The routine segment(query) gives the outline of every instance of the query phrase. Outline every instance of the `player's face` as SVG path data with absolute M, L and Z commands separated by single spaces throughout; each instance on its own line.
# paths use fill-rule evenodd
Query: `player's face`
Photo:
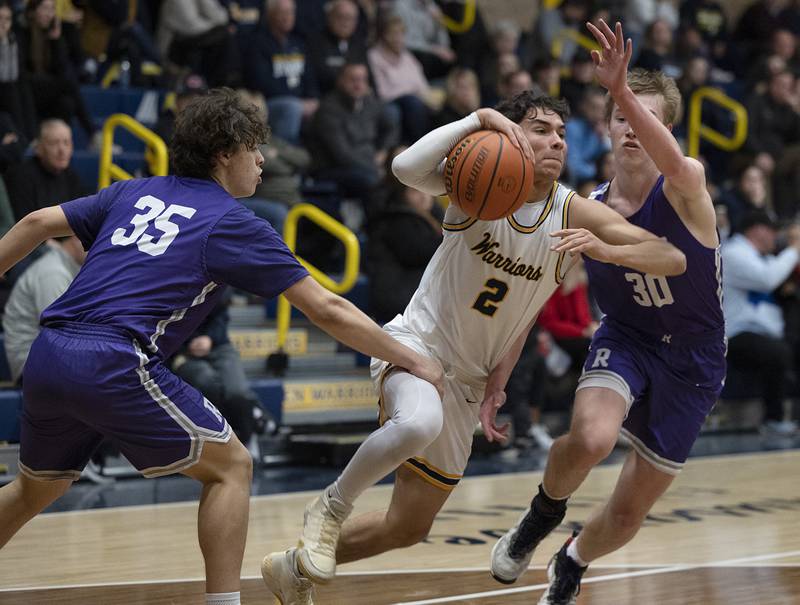
M 565 140 L 565 123 L 557 113 L 536 109 L 531 111 L 521 123 L 533 150 L 535 159 L 535 177 L 536 181 L 546 180 L 553 181 L 559 177 L 564 166 L 567 148 Z
M 624 163 L 639 163 L 652 161 L 645 151 L 622 111 L 615 105 L 612 112 L 609 127 L 609 131 L 613 153 L 616 159 Z M 646 110 L 652 113 L 657 119 L 663 123 L 663 101 L 661 95 L 637 95 L 637 97 Z
M 263 156 L 258 148 L 248 149 L 242 147 L 227 158 L 227 162 L 224 166 L 226 188 L 231 195 L 236 198 L 252 196 L 257 186 L 261 181 L 262 166 L 264 162 Z

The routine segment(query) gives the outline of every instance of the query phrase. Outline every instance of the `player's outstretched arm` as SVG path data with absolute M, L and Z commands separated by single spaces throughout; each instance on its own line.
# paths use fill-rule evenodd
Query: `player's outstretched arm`
M 560 242 L 554 243 L 551 250 L 558 252 L 582 253 L 596 260 L 628 267 L 642 272 L 668 276 L 682 274 L 686 269 L 686 257 L 680 250 L 652 233 L 630 223 L 618 213 L 601 203 L 575 195 L 570 203 L 568 222 L 570 228 L 553 232 L 551 236 L 561 238 Z
M 35 211 L 25 216 L 10 229 L 0 240 L 0 275 L 4 274 L 18 262 L 24 258 L 40 244 L 50 238 L 71 235 L 73 232 L 62 209 L 58 206 L 54 206 Z
M 287 299 L 314 323 L 339 341 L 367 355 L 390 362 L 433 384 L 442 397 L 443 391 L 443 369 L 437 360 L 421 355 L 392 338 L 360 310 L 347 300 L 327 290 L 309 276 L 300 280 L 283 292 Z
M 656 116 L 645 108 L 627 84 L 627 73 L 632 51 L 632 41 L 624 38 L 621 25 L 618 21 L 613 32 L 604 21 L 600 19 L 600 28 L 588 22 L 587 27 L 600 45 L 602 50 L 591 51 L 598 80 L 609 92 L 622 114 L 620 118 L 627 120 L 647 154 L 652 158 L 659 171 L 679 195 L 688 200 L 695 200 L 705 195 L 705 173 L 702 164 L 691 158 L 686 157 L 670 131 Z

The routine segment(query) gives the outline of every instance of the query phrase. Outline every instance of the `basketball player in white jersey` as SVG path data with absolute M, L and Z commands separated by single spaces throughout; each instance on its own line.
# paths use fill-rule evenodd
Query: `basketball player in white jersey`
M 444 158 L 463 137 L 482 128 L 503 131 L 523 152 L 535 158 L 535 179 L 526 204 L 506 220 L 486 221 L 471 219 L 452 204 L 445 213 L 444 240 L 432 258 L 406 311 L 383 327 L 390 335 L 423 355 L 439 359 L 447 372 L 444 398 L 431 385 L 400 368 L 374 359 L 370 370 L 380 394 L 380 427 L 366 439 L 337 480 L 306 508 L 303 533 L 297 548 L 266 556 L 261 571 L 268 588 L 285 604 L 311 604 L 312 582 L 326 582 L 334 578 L 336 563 L 350 562 L 421 542 L 427 535 L 435 517 L 462 476 L 469 457 L 474 430 L 479 419 L 489 440 L 505 439 L 507 428 L 495 426 L 496 412 L 505 400 L 504 387 L 538 312 L 570 267 L 572 254 L 582 253 L 596 259 L 662 275 L 676 275 L 685 271 L 685 258 L 674 246 L 633 225 L 608 207 L 580 197 L 557 182 L 567 154 L 564 136 L 567 104 L 526 91 L 493 109 L 481 109 L 463 119 L 432 131 L 395 159 L 392 170 L 403 183 L 433 195 L 444 194 Z M 359 494 L 396 469 L 396 478 L 389 510 L 368 513 L 345 522 Z

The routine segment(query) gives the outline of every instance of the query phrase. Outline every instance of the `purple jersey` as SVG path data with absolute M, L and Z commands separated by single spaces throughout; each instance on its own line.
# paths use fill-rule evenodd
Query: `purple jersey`
M 89 253 L 81 270 L 66 292 L 43 312 L 42 325 L 72 322 L 107 326 L 128 331 L 149 355 L 165 359 L 190 335 L 214 306 L 222 292 L 221 284 L 228 284 L 267 298 L 274 297 L 308 274 L 269 224 L 257 218 L 214 181 L 170 176 L 117 182 L 96 194 L 65 203 L 61 206 L 71 227 Z
M 668 342 L 674 337 L 676 341 L 706 337 L 723 339 L 724 322 L 721 303 L 721 285 L 722 271 L 719 250 L 705 247 L 689 232 L 663 193 L 663 177 L 661 175 L 641 208 L 626 220 L 666 239 L 686 255 L 687 271 L 681 275 L 667 277 L 641 273 L 628 268 L 600 262 L 584 257 L 592 291 L 601 309 L 611 321 L 633 329 L 638 333 Z M 604 202 L 609 186 L 607 182 L 592 193 L 591 198 Z

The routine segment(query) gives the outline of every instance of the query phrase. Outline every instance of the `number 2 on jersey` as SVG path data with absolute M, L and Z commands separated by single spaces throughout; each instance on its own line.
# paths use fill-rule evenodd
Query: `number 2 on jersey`
M 138 199 L 134 207 L 146 212 L 134 215 L 130 222 L 133 227 L 130 233 L 126 233 L 126 228 L 121 227 L 115 230 L 111 238 L 111 244 L 121 246 L 127 246 L 135 242 L 139 250 L 151 256 L 158 256 L 163 254 L 175 238 L 179 234 L 180 228 L 177 224 L 169 220 L 174 214 L 189 219 L 195 214 L 196 209 L 176 204 L 167 205 L 161 200 L 150 195 L 146 195 Z M 145 233 L 153 220 L 155 228 L 163 233 L 155 242 L 152 235 Z
M 480 293 L 472 306 L 472 308 L 487 316 L 492 317 L 498 308 L 498 304 L 504 299 L 508 292 L 509 288 L 505 282 L 490 277 L 485 283 L 486 290 L 484 290 Z
M 633 285 L 634 294 L 633 297 L 635 302 L 644 307 L 650 307 L 654 306 L 658 308 L 674 303 L 674 299 L 668 284 L 666 277 L 649 274 L 643 275 L 631 272 L 624 275 L 625 279 Z

